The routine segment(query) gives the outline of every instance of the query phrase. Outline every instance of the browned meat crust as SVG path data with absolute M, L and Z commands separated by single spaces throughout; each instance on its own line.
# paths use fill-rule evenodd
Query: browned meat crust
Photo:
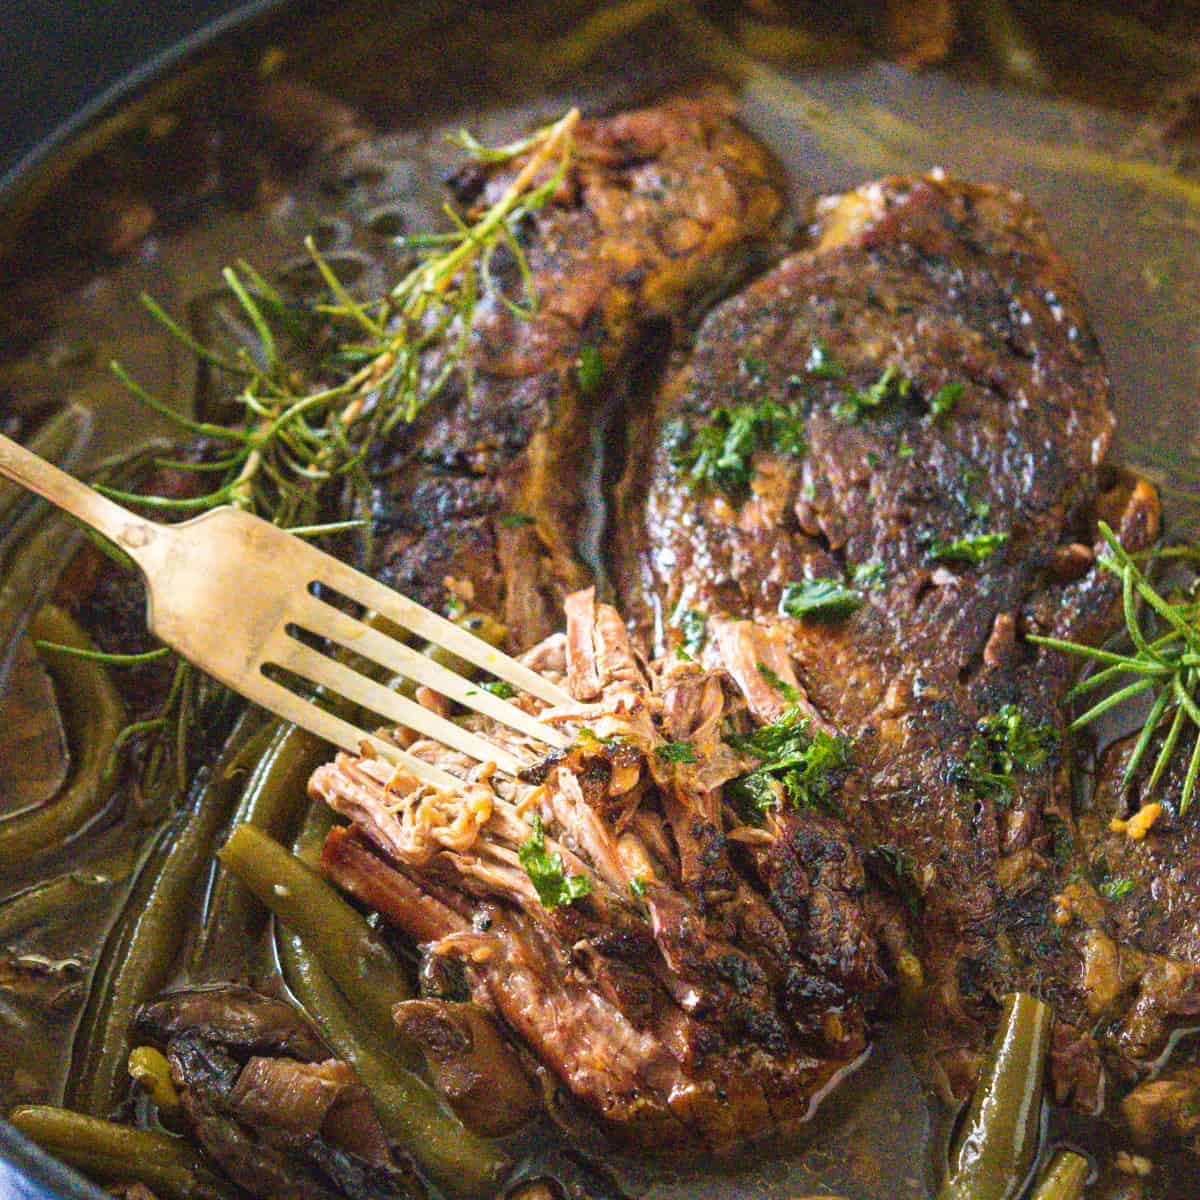
M 576 136 L 577 154 L 557 195 L 520 232 L 538 310 L 530 320 L 515 315 L 501 298 L 527 302 L 513 259 L 492 264 L 500 289 L 479 302 L 463 370 L 413 425 L 402 424 L 373 460 L 376 575 L 424 604 L 441 608 L 447 582 L 508 624 L 512 645 L 525 648 L 557 627 L 564 594 L 587 581 L 574 549 L 583 522 L 583 481 L 588 441 L 612 378 L 631 361 L 651 323 L 678 319 L 730 282 L 761 249 L 783 207 L 782 195 L 766 152 L 732 122 L 724 99 L 672 100 L 657 107 L 581 123 Z M 473 171 L 457 180 L 457 198 L 465 209 L 496 200 L 523 163 Z M 437 372 L 439 352 L 422 369 Z
M 1079 295 L 1036 214 L 1013 193 L 931 177 L 874 183 L 820 206 L 812 247 L 794 255 L 707 317 L 688 362 L 668 380 L 658 400 L 648 456 L 633 464 L 622 495 L 623 600 L 649 634 L 686 610 L 705 612 L 710 628 L 746 615 L 786 637 L 800 685 L 820 717 L 855 740 L 857 773 L 841 808 L 862 849 L 884 851 L 917 908 L 932 1034 L 958 1087 L 967 1086 L 999 995 L 1023 980 L 1037 986 L 1055 967 L 1044 942 L 1056 879 L 1049 857 L 1051 816 L 1070 807 L 1055 755 L 999 792 L 967 785 L 963 773 L 980 721 L 1013 704 L 1030 727 L 1058 727 L 1069 664 L 1024 642 L 1026 631 L 1094 638 L 1112 616 L 1113 584 L 1094 567 L 1096 510 L 1110 519 L 1135 548 L 1157 535 L 1157 503 L 1151 489 L 1119 483 L 1097 503 L 1098 477 L 1113 426 L 1106 374 Z M 678 449 L 721 410 L 765 401 L 795 410 L 803 426 L 804 453 L 760 447 L 746 493 L 695 486 L 677 463 Z M 846 619 L 826 623 L 778 615 L 784 586 L 810 577 L 858 580 L 864 603 Z M 892 385 L 871 392 L 890 368 Z M 719 636 L 703 652 L 720 658 Z
M 674 660 L 641 667 L 615 610 L 595 604 L 591 591 L 567 599 L 568 630 L 552 645 L 578 706 L 544 711 L 542 718 L 589 730 L 577 748 L 547 760 L 524 782 L 486 780 L 439 746 L 418 742 L 411 748 L 466 776 L 458 795 L 433 793 L 381 762 L 342 756 L 313 775 L 312 793 L 357 823 L 358 833 L 333 832 L 322 861 L 331 876 L 418 941 L 434 961 L 461 963 L 475 999 L 554 1072 L 569 1092 L 622 1137 L 651 1149 L 689 1140 L 716 1152 L 789 1127 L 809 1114 L 816 1095 L 866 1047 L 865 1015 L 885 984 L 879 947 L 867 914 L 864 866 L 843 827 L 818 811 L 777 812 L 761 827 L 748 828 L 722 800 L 721 785 L 750 766 L 721 741 L 725 722 L 745 720 L 744 702 L 725 675 Z M 543 823 L 546 853 L 561 855 L 561 873 L 588 881 L 588 892 L 573 903 L 545 902 L 520 856 L 534 836 L 534 816 Z M 672 762 L 663 747 L 687 743 L 687 761 Z

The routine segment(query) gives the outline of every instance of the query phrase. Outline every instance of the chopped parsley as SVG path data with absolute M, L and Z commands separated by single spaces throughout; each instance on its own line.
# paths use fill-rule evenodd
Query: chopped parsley
M 600 353 L 596 345 L 586 344 L 581 349 L 575 365 L 578 385 L 584 395 L 589 395 L 595 392 L 601 383 L 605 371 Z
M 951 412 L 964 390 L 964 384 L 960 382 L 952 382 L 944 385 L 936 391 L 929 401 L 929 413 L 935 420 Z
M 499 517 L 497 521 L 500 526 L 506 528 L 519 528 L 535 524 L 535 518 L 526 513 L 521 512 L 505 513 Z
M 815 341 L 812 345 L 805 368 L 808 373 L 819 378 L 830 379 L 838 379 L 845 375 L 845 369 L 832 358 L 828 347 L 821 341 Z
M 655 748 L 657 756 L 665 762 L 674 763 L 690 764 L 696 762 L 696 752 L 691 743 L 686 741 L 667 742 Z
M 828 802 L 840 771 L 849 764 L 849 746 L 846 740 L 821 730 L 810 731 L 810 721 L 798 705 L 794 704 L 774 722 L 757 728 L 747 734 L 728 738 L 727 742 L 735 750 L 758 757 L 761 761 L 758 768 L 735 779 L 731 784 L 732 794 L 747 819 L 762 819 L 767 812 L 784 804 L 799 808 Z
M 736 498 L 748 491 L 753 474 L 752 457 L 758 450 L 771 450 L 795 456 L 803 455 L 806 448 L 803 421 L 798 412 L 767 400 L 756 403 L 716 409 L 706 423 L 690 432 L 685 420 L 672 422 L 665 433 L 671 465 L 685 472 L 693 483 L 710 487 Z
M 1107 899 L 1118 900 L 1134 890 L 1135 885 L 1133 881 L 1127 878 L 1119 877 L 1109 877 L 1099 885 L 1099 890 Z
M 707 641 L 707 617 L 704 612 L 694 609 L 686 609 L 678 619 L 677 626 L 680 632 L 682 649 L 690 656 L 695 656 L 700 653 Z
M 896 452 L 898 457 L 902 460 L 908 460 L 913 458 L 915 452 L 913 447 L 909 444 L 905 436 L 901 435 L 898 443 Z
M 646 893 L 646 881 L 640 877 L 634 877 L 629 884 L 629 890 L 634 897 L 641 899 L 645 897 Z
M 480 684 L 483 690 L 487 691 L 501 699 L 512 699 L 516 694 L 516 690 L 512 685 L 505 681 L 496 679 Z
M 775 691 L 791 704 L 795 704 L 804 698 L 799 689 L 789 684 L 781 678 L 770 668 L 759 661 L 756 666 L 759 673 Z
M 535 813 L 531 822 L 532 833 L 530 838 L 519 847 L 518 854 L 519 861 L 533 885 L 541 903 L 547 909 L 553 909 L 573 902 L 589 894 L 591 890 L 591 883 L 587 877 L 579 875 L 567 875 L 560 853 L 547 854 L 541 816 Z
M 887 571 L 882 561 L 876 560 L 856 564 L 851 570 L 850 575 L 854 583 L 860 587 L 873 588 L 882 585 L 886 580 Z
M 956 771 L 959 784 L 978 797 L 991 796 L 998 803 L 1007 803 L 1012 797 L 1015 773 L 1037 770 L 1046 762 L 1058 743 L 1058 735 L 1051 726 L 1033 724 L 1016 705 L 1006 704 L 995 713 L 978 721 L 964 761 Z
M 928 547 L 929 556 L 938 561 L 969 564 L 977 564 L 983 562 L 1009 541 L 1008 532 L 994 531 L 980 534 L 967 535 L 948 541 L 932 540 Z
M 840 420 L 855 422 L 870 411 L 877 409 L 891 401 L 907 399 L 912 389 L 912 381 L 901 374 L 895 366 L 888 366 L 875 383 L 862 390 L 855 389 L 845 394 L 833 409 L 833 415 Z
M 798 618 L 810 618 L 820 620 L 838 620 L 846 617 L 861 607 L 863 600 L 861 594 L 840 580 L 829 578 L 815 578 L 799 582 L 788 583 L 783 590 L 779 607 L 781 613 Z
M 744 356 L 741 361 L 741 367 L 744 372 L 758 382 L 764 381 L 768 373 L 768 367 L 766 362 L 760 358 L 753 356 Z
M 876 846 L 869 852 L 868 859 L 882 863 L 887 872 L 891 874 L 899 895 L 913 917 L 919 916 L 923 898 L 917 883 L 916 867 L 911 858 L 903 849 L 891 844 L 881 844 Z

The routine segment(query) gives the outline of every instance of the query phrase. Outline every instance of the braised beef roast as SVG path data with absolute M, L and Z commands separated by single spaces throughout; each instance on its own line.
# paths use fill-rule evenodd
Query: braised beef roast
M 588 579 L 574 549 L 584 518 L 586 459 L 605 380 L 621 374 L 654 324 L 680 320 L 759 258 L 784 204 L 773 164 L 763 149 L 731 121 L 726 100 L 705 96 L 579 124 L 573 161 L 552 200 L 525 220 L 519 233 L 527 278 L 510 252 L 493 255 L 488 290 L 476 306 L 468 347 L 436 401 L 378 445 L 370 466 L 375 486 L 371 513 L 377 550 L 372 570 L 380 579 L 435 609 L 453 594 L 505 621 L 512 645 L 526 647 L 560 627 L 562 596 Z M 505 167 L 473 168 L 454 181 L 455 196 L 464 211 L 496 202 L 525 163 L 520 159 Z M 432 380 L 441 372 L 443 352 L 433 347 L 421 369 Z M 537 298 L 532 317 L 514 312 Z
M 1194 912 L 1180 905 L 1154 911 L 1155 880 L 1185 878 L 1191 840 L 1167 820 L 1143 842 L 1107 822 L 1132 811 L 1105 791 L 1081 820 L 1073 810 L 1065 725 L 1074 661 L 1028 640 L 1030 633 L 1097 642 L 1118 620 L 1119 584 L 1097 564 L 1104 519 L 1132 552 L 1158 538 L 1160 509 L 1152 487 L 1105 464 L 1113 423 L 1105 366 L 1072 277 L 1025 200 L 1010 192 L 933 176 L 884 180 L 819 203 L 803 245 L 705 318 L 691 342 L 680 336 L 680 319 L 767 242 L 780 203 L 767 160 L 711 103 L 681 102 L 585 126 L 578 161 L 525 245 L 542 306 L 531 323 L 490 304 L 473 333 L 476 391 L 452 390 L 376 463 L 382 578 L 432 604 L 448 589 L 504 616 L 532 665 L 565 683 L 577 703 L 554 711 L 517 699 L 576 735 L 574 749 L 539 762 L 537 747 L 479 723 L 532 765 L 521 782 L 500 779 L 426 741 L 409 747 L 464 778 L 455 794 L 437 793 L 379 761 L 342 756 L 316 773 L 311 790 L 352 822 L 329 836 L 323 866 L 345 888 L 423 945 L 432 991 L 449 967 L 475 1003 L 613 1131 L 647 1146 L 691 1140 L 717 1152 L 803 1119 L 820 1091 L 867 1047 L 872 1015 L 896 987 L 919 996 L 930 1041 L 955 1092 L 969 1089 L 1005 993 L 1021 987 L 1047 995 L 1057 1010 L 1050 1079 L 1059 1101 L 1096 1108 L 1107 1080 L 1134 1085 L 1196 1009 Z M 655 398 L 626 393 L 625 469 L 608 538 L 621 613 L 597 602 L 571 552 L 582 520 L 579 480 L 589 419 L 623 387 L 650 320 L 675 322 L 672 363 Z M 1141 1086 L 1128 1099 L 1130 1128 L 1190 1133 L 1196 1068 L 1184 1066 L 1149 1099 Z M 506 173 L 486 170 L 458 183 L 464 203 L 496 195 Z M 1104 887 L 1104 871 L 1130 877 L 1132 889 Z M 564 602 L 567 632 L 548 637 Z
M 709 315 L 686 364 L 667 381 L 624 487 L 622 527 L 637 530 L 624 549 L 623 602 L 647 634 L 677 646 L 690 625 L 747 617 L 784 644 L 814 713 L 854 741 L 856 770 L 839 807 L 863 854 L 882 854 L 919 918 L 912 922 L 924 971 L 929 1031 L 958 1090 L 969 1085 L 1000 995 L 1021 983 L 1064 999 L 1073 958 L 1051 903 L 1068 878 L 1053 857 L 1053 836 L 1071 814 L 1060 732 L 1073 664 L 1024 640 L 1029 632 L 1092 641 L 1112 620 L 1117 583 L 1096 565 L 1098 517 L 1107 518 L 1131 550 L 1145 546 L 1158 532 L 1158 503 L 1150 486 L 1102 470 L 1113 422 L 1104 365 L 1076 289 L 1036 215 L 1013 193 L 931 177 L 877 182 L 819 205 L 812 243 Z M 1079 1004 L 1062 1004 L 1060 1071 L 1089 1074 L 1093 1099 L 1098 1068 Z M 818 583 L 851 596 L 804 613 Z M 707 662 L 728 661 L 719 632 L 702 651 Z M 1081 1081 L 1058 1078 L 1059 1091 L 1070 1092 Z M 755 429 L 738 446 L 738 425 Z

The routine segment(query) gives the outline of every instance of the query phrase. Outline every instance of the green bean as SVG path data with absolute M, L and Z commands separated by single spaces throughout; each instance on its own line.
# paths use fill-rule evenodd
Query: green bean
M 501 646 L 508 628 L 484 612 L 468 611 L 460 613 L 452 618 L 453 622 L 475 636 L 496 647 Z M 480 669 L 442 646 L 426 642 L 420 651 L 437 664 L 466 678 L 477 678 Z M 369 625 L 391 635 L 405 639 L 410 635 L 376 614 L 370 614 L 366 620 Z M 416 693 L 417 685 L 413 680 L 403 674 L 392 678 L 388 685 L 395 691 L 410 698 Z
M 391 1040 L 385 1042 L 360 1016 L 299 935 L 286 933 L 280 938 L 279 949 L 286 982 L 336 1055 L 351 1065 L 370 1095 L 384 1130 L 451 1194 L 473 1196 L 492 1195 L 511 1165 L 505 1154 L 493 1144 L 471 1133 L 444 1107 L 428 1084 L 393 1058 Z
M 141 1130 L 50 1106 L 23 1106 L 12 1111 L 7 1117 L 16 1129 L 42 1148 L 88 1174 L 106 1181 L 142 1182 L 165 1200 L 218 1200 L 232 1191 L 207 1167 L 201 1154 L 186 1140 L 160 1133 Z
M 260 717 L 249 711 L 239 719 L 210 775 L 194 788 L 192 802 L 161 830 L 135 882 L 121 916 L 108 937 L 89 990 L 89 998 L 75 1042 L 67 1092 L 72 1105 L 94 1116 L 108 1115 L 127 1081 L 128 1031 L 135 1009 L 165 985 L 184 938 L 197 887 L 210 859 L 212 844 L 226 822 L 253 755 L 261 751 L 263 730 L 257 728 Z
M 75 767 L 72 779 L 60 796 L 45 805 L 0 821 L 0 860 L 15 864 L 57 846 L 78 832 L 101 810 L 112 792 L 107 768 L 114 743 L 125 722 L 124 707 L 102 664 L 71 656 L 47 656 L 47 665 L 61 695 Z M 31 628 L 35 637 L 83 649 L 91 648 L 89 639 L 79 626 L 56 607 L 46 605 L 34 616 Z
M 48 417 L 27 441 L 28 449 L 66 470 L 70 470 L 77 464 L 93 430 L 93 419 L 90 410 L 80 405 L 71 404 Z M 4 480 L 0 485 L 0 528 L 15 510 L 30 496 L 28 490 Z
M 218 857 L 283 924 L 303 938 L 323 967 L 369 1024 L 382 1029 L 392 1028 L 392 1006 L 413 995 L 407 979 L 396 957 L 383 939 L 347 901 L 316 873 L 272 839 L 249 825 L 236 826 Z
M 233 826 L 247 824 L 277 839 L 288 837 L 307 801 L 307 781 L 312 773 L 330 754 L 324 741 L 294 726 L 276 722 L 266 749 L 254 768 L 232 819 Z M 192 957 L 192 974 L 199 976 L 221 974 L 265 928 L 267 911 L 251 890 L 222 865 L 218 865 L 209 901 L 205 924 Z
M 1005 997 L 1001 1022 L 952 1152 L 949 1175 L 939 1194 L 939 1200 L 1009 1200 L 1019 1192 L 1033 1168 L 1038 1148 L 1046 1055 L 1052 1021 L 1051 1008 L 1029 994 L 1017 993 Z
M 1088 1160 L 1081 1155 L 1069 1150 L 1059 1150 L 1039 1178 L 1032 1200 L 1082 1200 L 1091 1169 Z
M 118 884 L 127 877 L 128 871 L 117 870 L 112 873 L 93 871 L 73 871 L 56 877 L 18 894 L 0 906 L 0 943 L 7 942 L 28 930 L 44 925 L 51 919 L 66 921 L 80 911 L 93 906 L 102 890 Z

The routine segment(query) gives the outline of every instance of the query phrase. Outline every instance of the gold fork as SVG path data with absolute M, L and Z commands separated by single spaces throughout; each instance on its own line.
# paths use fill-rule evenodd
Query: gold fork
M 399 694 L 308 643 L 303 635 L 313 635 L 332 647 L 341 647 L 555 749 L 568 745 L 563 734 L 528 713 L 334 606 L 313 590 L 318 586 L 348 599 L 550 705 L 570 703 L 572 697 L 547 679 L 446 619 L 262 519 L 233 507 L 219 508 L 177 525 L 163 525 L 137 516 L 5 436 L 0 436 L 0 474 L 47 499 L 114 543 L 136 563 L 145 577 L 148 592 L 147 621 L 152 632 L 181 656 L 244 697 L 350 753 L 373 752 L 432 784 L 450 788 L 461 782 L 452 775 L 329 712 L 288 686 L 291 678 L 318 688 L 512 775 L 528 765 L 510 751 Z

